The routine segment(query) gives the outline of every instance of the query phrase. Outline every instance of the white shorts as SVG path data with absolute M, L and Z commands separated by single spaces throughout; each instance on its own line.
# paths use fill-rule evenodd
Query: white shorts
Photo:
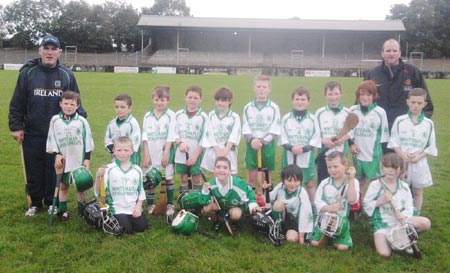
M 216 154 L 213 148 L 209 148 L 205 150 L 201 164 L 201 168 L 205 169 L 210 172 L 214 172 L 214 166 L 216 159 Z M 230 151 L 228 154 L 227 158 L 230 160 L 231 164 L 231 174 L 237 174 L 237 151 Z
M 412 185 L 413 188 L 419 188 L 417 189 L 428 187 L 432 185 L 433 185 L 433 183 L 431 173 L 426 157 L 420 160 L 416 163 L 408 163 L 407 178 L 407 183 L 411 185 Z

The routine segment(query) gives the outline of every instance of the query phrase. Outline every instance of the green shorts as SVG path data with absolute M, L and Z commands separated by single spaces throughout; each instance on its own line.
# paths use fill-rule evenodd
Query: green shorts
M 187 167 L 185 164 L 177 163 L 176 164 L 176 173 L 183 175 L 183 174 L 187 174 Z M 200 174 L 200 170 L 201 158 L 198 159 L 195 165 L 191 166 L 191 175 Z
M 350 234 L 350 224 L 348 220 L 348 217 L 343 217 L 342 220 L 342 228 L 340 234 L 340 235 L 333 239 L 332 240 L 334 244 L 345 245 L 349 247 L 352 247 L 353 243 Z M 320 241 L 320 240 L 324 235 L 316 225 L 314 229 L 313 241 Z
M 275 168 L 275 141 L 272 141 L 272 142 L 262 148 L 262 167 L 268 168 L 272 172 Z M 246 168 L 249 170 L 252 170 L 257 168 L 257 151 L 253 149 L 249 143 L 247 143 L 245 157 Z
M 63 175 L 61 179 L 61 183 L 63 183 L 68 186 L 74 181 L 71 181 L 70 176 L 71 176 L 71 172 L 66 172 L 68 173 L 63 173 Z
M 301 168 L 302 170 L 302 177 L 303 175 L 302 183 L 306 184 L 310 181 L 314 179 L 316 179 L 317 174 L 316 171 L 314 159 L 315 155 L 313 150 L 311 153 L 311 156 L 309 162 L 309 166 L 306 168 Z M 283 149 L 282 162 L 282 166 L 281 164 L 282 169 L 288 165 L 288 163 L 287 154 L 285 149 Z
M 302 183 L 304 184 L 308 184 L 308 182 L 314 179 L 316 179 L 316 169 L 313 167 L 309 167 L 311 168 L 302 168 L 301 167 L 303 176 Z
M 356 167 L 356 178 L 360 180 L 361 179 L 365 177 L 366 179 L 371 180 L 376 179 L 380 174 L 380 162 L 379 160 L 375 160 L 371 162 L 367 162 L 359 160 L 357 160 Z

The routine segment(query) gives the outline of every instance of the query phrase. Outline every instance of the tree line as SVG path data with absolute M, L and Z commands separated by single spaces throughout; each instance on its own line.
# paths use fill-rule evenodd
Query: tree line
M 51 33 L 59 37 L 63 45 L 76 45 L 79 51 L 86 52 L 109 52 L 123 48 L 131 52 L 141 50 L 141 35 L 140 28 L 136 26 L 140 15 L 144 14 L 166 16 L 191 16 L 190 9 L 186 4 L 185 0 L 156 0 L 152 7 L 144 7 L 139 10 L 121 0 L 107 0 L 102 4 L 90 4 L 83 0 L 66 2 L 62 0 L 17 0 L 4 7 L 0 5 L 0 38 L 10 37 L 9 46 L 31 49 L 36 46 L 40 37 L 47 33 Z M 450 56 L 450 44 L 448 40 L 450 33 L 450 0 L 412 0 L 409 5 L 401 4 L 393 5 L 386 19 L 401 19 L 406 27 L 406 37 L 402 40 L 403 48 L 408 42 L 408 51 L 422 51 L 426 57 Z
M 60 0 L 17 0 L 4 7 L 0 6 L 0 38 L 10 37 L 9 46 L 29 49 L 37 46 L 38 40 L 45 34 L 50 33 L 60 38 L 62 45 L 76 45 L 79 51 L 86 52 L 110 52 L 114 50 L 123 48 L 131 52 L 141 50 L 141 30 L 136 25 L 141 14 L 146 14 L 166 16 L 170 15 L 179 16 L 190 16 L 190 9 L 186 5 L 185 0 L 156 0 L 152 7 L 144 7 L 139 11 L 131 5 L 119 0 L 107 0 L 101 4 L 90 4 L 84 0 L 67 2 Z

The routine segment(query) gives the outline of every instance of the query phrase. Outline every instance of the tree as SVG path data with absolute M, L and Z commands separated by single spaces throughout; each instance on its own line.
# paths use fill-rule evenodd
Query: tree
M 94 31 L 94 26 L 89 23 L 88 18 L 92 11 L 92 7 L 84 1 L 71 1 L 63 7 L 62 12 L 57 24 L 53 26 L 53 32 L 60 40 L 64 45 L 76 45 L 78 49 L 82 51 L 87 49 L 89 45 L 93 43 L 89 40 L 91 36 L 89 32 Z
M 113 29 L 112 38 L 115 44 L 119 47 L 124 46 L 129 51 L 133 51 L 138 48 L 140 48 L 140 33 L 137 24 L 139 17 L 137 10 L 132 7 L 132 5 L 127 4 L 119 2 L 117 3 L 108 3 L 108 2 L 104 5 L 109 7 L 109 13 L 111 17 L 111 22 Z
M 386 18 L 391 19 L 399 19 L 403 21 L 406 29 L 406 39 L 409 45 L 410 51 L 419 51 L 424 52 L 425 56 L 430 57 L 436 57 L 450 54 L 450 45 L 448 44 L 448 40 L 450 33 L 450 2 L 445 0 L 412 0 L 408 6 L 403 4 L 393 6 L 391 10 L 391 15 Z
M 58 0 L 47 1 L 31 0 L 18 0 L 5 7 L 4 12 L 4 20 L 7 22 L 6 27 L 9 33 L 14 35 L 13 44 L 27 48 L 31 48 L 37 44 L 40 37 L 49 32 L 61 14 L 61 2 Z
M 186 4 L 185 0 L 155 0 L 155 2 L 153 6 L 149 9 L 145 8 L 142 9 L 142 13 L 144 14 L 164 16 L 191 16 L 190 13 L 190 9 Z

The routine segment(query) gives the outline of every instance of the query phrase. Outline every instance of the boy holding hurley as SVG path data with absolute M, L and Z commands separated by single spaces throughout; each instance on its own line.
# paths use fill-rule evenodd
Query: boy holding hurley
M 46 152 L 56 154 L 55 162 L 55 166 L 59 168 L 64 168 L 64 172 L 59 190 L 59 209 L 58 216 L 62 222 L 69 219 L 67 200 L 69 195 L 69 185 L 73 182 L 70 176 L 71 172 L 82 166 L 89 168 L 90 164 L 90 155 L 94 145 L 89 125 L 86 119 L 81 116 L 76 112 L 80 105 L 80 98 L 79 94 L 72 91 L 64 91 L 60 98 L 60 102 L 61 112 L 57 115 L 53 116 L 51 120 L 48 134 Z M 85 205 L 85 193 L 77 191 L 76 195 L 78 203 L 78 213 L 82 215 Z
M 314 163 L 314 147 L 321 148 L 320 130 L 316 117 L 306 109 L 310 102 L 310 95 L 309 90 L 303 87 L 298 87 L 292 93 L 291 98 L 293 106 L 293 110 L 282 117 L 282 126 L 281 135 L 279 143 L 283 148 L 282 166 L 283 168 L 290 164 L 294 164 L 302 168 L 302 181 L 306 186 L 310 202 L 314 204 L 314 197 L 317 186 L 315 179 L 316 173 Z
M 268 98 L 272 87 L 269 76 L 261 75 L 255 78 L 253 85 L 253 90 L 255 94 L 255 99 L 250 102 L 244 107 L 242 132 L 247 143 L 246 148 L 245 160 L 248 173 L 248 178 L 247 182 L 251 187 L 255 189 L 257 180 L 258 170 L 258 164 L 257 153 L 261 148 L 262 160 L 262 165 L 272 171 L 275 169 L 275 151 L 276 147 L 274 137 L 280 135 L 280 111 L 278 105 Z M 270 177 L 266 177 L 265 180 L 269 181 Z

